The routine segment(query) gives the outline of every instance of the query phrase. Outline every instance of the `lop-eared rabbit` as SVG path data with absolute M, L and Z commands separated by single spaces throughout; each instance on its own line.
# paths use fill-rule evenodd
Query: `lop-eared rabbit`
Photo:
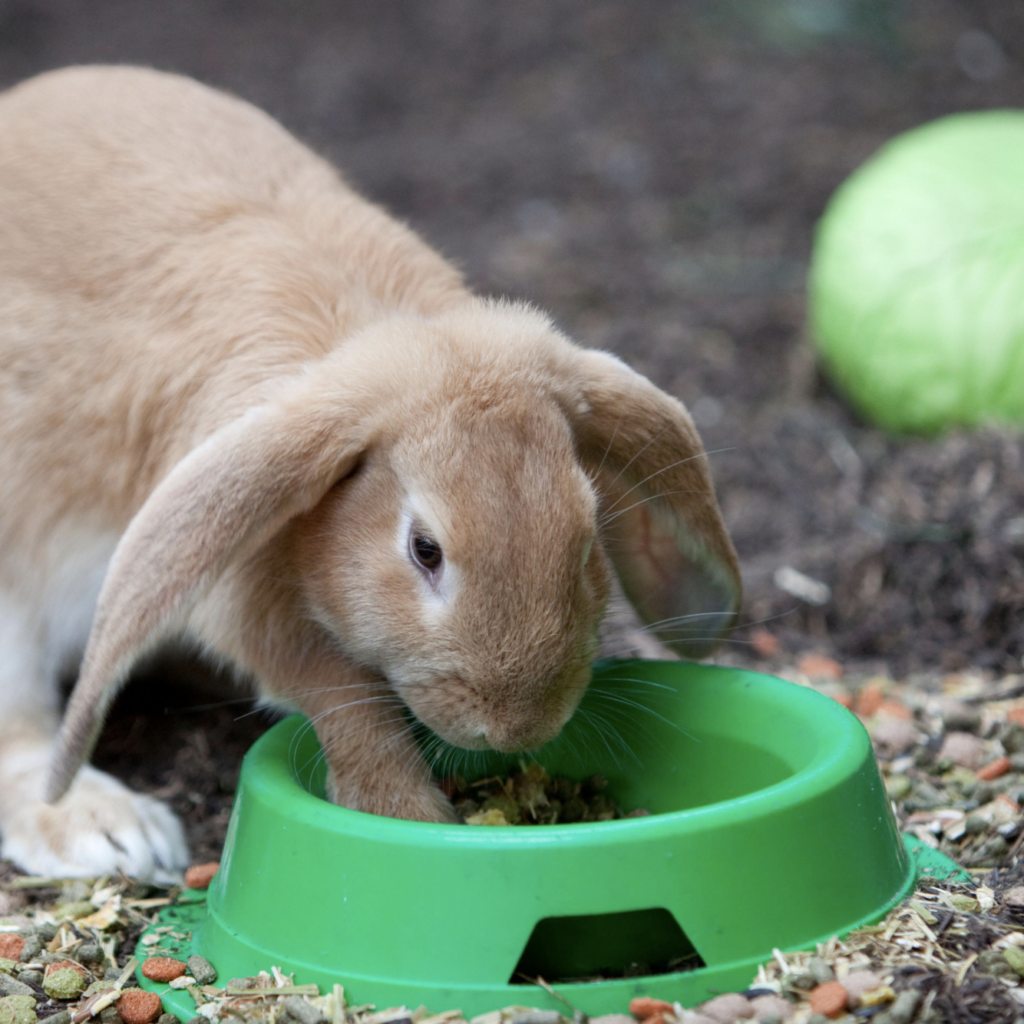
M 610 355 L 576 347 L 533 308 L 471 295 L 455 270 L 404 226 L 348 188 L 336 171 L 253 106 L 183 77 L 131 67 L 79 67 L 43 74 L 0 95 L 0 826 L 3 855 L 34 874 L 89 876 L 119 869 L 142 878 L 173 878 L 188 861 L 182 828 L 169 809 L 86 764 L 112 699 L 137 659 L 168 639 L 183 637 L 254 684 L 267 703 L 307 714 L 323 746 L 331 800 L 365 812 L 436 822 L 456 820 L 414 739 L 409 714 L 452 745 L 512 752 L 535 750 L 558 734 L 584 694 L 613 569 L 640 616 L 674 639 L 689 625 L 694 655 L 706 654 L 729 629 L 740 598 L 736 557 L 720 517 L 698 435 L 684 407 Z M 77 682 L 62 717 L 58 679 L 78 666 Z

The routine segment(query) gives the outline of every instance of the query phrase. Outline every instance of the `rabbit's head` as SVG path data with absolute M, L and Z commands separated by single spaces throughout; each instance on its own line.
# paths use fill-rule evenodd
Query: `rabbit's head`
M 613 569 L 641 616 L 690 655 L 707 654 L 731 627 L 741 593 L 736 558 L 718 511 L 700 441 L 683 407 L 612 356 L 577 348 L 538 313 L 521 306 L 475 300 L 435 318 L 383 320 L 278 386 L 274 396 L 213 434 L 172 469 L 130 523 L 111 564 L 63 737 L 65 773 L 86 757 L 106 703 L 139 651 L 194 602 L 228 566 L 280 544 L 302 607 L 345 656 L 385 678 L 417 718 L 455 746 L 513 751 L 534 748 L 557 735 L 584 693 Z
M 483 319 L 455 317 L 437 324 L 405 326 L 413 365 L 405 364 L 396 409 L 368 446 L 359 466 L 310 513 L 308 528 L 301 529 L 302 579 L 318 619 L 334 632 L 347 654 L 386 677 L 417 717 L 439 735 L 456 746 L 510 751 L 537 746 L 557 735 L 585 689 L 609 586 L 609 571 L 598 527 L 598 494 L 578 458 L 572 429 L 558 402 L 550 372 L 531 350 L 548 334 L 546 324 L 502 312 L 512 330 L 505 333 Z M 369 336 L 360 342 L 376 349 L 393 341 Z

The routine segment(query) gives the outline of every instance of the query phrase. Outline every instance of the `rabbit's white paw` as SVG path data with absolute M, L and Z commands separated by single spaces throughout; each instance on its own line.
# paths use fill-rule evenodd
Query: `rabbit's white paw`
M 81 769 L 67 794 L 53 806 L 33 799 L 5 814 L 0 854 L 30 873 L 56 877 L 95 877 L 120 871 L 139 880 L 163 883 L 179 882 L 188 863 L 188 850 L 182 826 L 171 810 L 157 799 L 133 792 L 116 779 L 87 765 Z

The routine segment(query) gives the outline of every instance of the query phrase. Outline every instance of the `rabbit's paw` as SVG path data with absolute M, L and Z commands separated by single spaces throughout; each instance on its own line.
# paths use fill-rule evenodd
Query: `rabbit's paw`
M 121 871 L 132 878 L 166 884 L 180 881 L 188 860 L 188 849 L 182 826 L 171 810 L 160 801 L 132 791 L 108 774 L 88 766 L 81 769 L 67 794 L 53 806 L 33 799 L 5 814 L 0 854 L 30 873 L 56 877 L 96 877 Z
M 403 795 L 394 808 L 390 810 L 391 816 L 412 820 L 440 823 L 457 823 L 459 820 L 450 801 L 436 785 L 419 787 Z
M 341 777 L 328 772 L 327 797 L 333 803 L 353 809 L 389 817 L 437 823 L 455 823 L 459 820 L 449 800 L 435 783 L 417 778 L 399 777 L 392 779 L 382 776 L 360 782 L 350 775 Z

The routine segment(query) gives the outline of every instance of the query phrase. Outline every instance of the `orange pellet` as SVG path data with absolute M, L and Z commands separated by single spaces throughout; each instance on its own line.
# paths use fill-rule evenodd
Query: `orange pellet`
M 995 796 L 995 801 L 1004 803 L 1015 813 L 1019 813 L 1020 809 L 1020 805 L 1011 797 L 1005 793 L 1000 793 Z
M 1024 727 L 1024 705 L 1010 709 L 1007 713 L 1007 718 L 1010 722 Z
M 45 969 L 45 974 L 48 975 L 57 971 L 65 969 L 71 969 L 75 971 L 84 978 L 88 977 L 87 973 L 83 967 L 77 963 L 69 960 L 55 961 L 47 965 Z
M 977 770 L 976 774 L 979 779 L 986 781 L 991 781 L 1001 776 L 1009 771 L 1012 766 L 1010 759 L 1005 756 L 997 758 L 988 764 Z
M 809 1001 L 813 1012 L 829 1017 L 835 1017 L 845 1012 L 849 993 L 839 981 L 831 981 L 818 985 L 810 994 Z
M 166 983 L 185 974 L 187 968 L 185 963 L 177 959 L 166 957 L 152 957 L 143 962 L 142 971 L 144 976 L 154 981 Z
M 800 657 L 796 666 L 799 671 L 813 679 L 839 679 L 842 675 L 842 666 L 833 659 L 818 653 L 808 653 Z
M 219 862 L 211 862 L 200 865 L 194 865 L 185 872 L 185 884 L 188 888 L 197 889 L 207 889 L 219 868 Z
M 882 687 L 876 682 L 867 682 L 858 693 L 854 707 L 855 712 L 864 717 L 869 717 L 875 714 L 883 704 L 885 699 Z
M 848 709 L 852 709 L 854 703 L 852 694 L 846 690 L 840 690 L 831 694 L 831 695 L 835 701 L 839 703 L 844 707 Z
M 913 719 L 913 713 L 910 708 L 898 701 L 889 699 L 881 701 L 877 709 L 877 713 L 886 714 L 892 717 L 908 720 Z
M 124 992 L 115 1005 L 124 1024 L 150 1024 L 162 1013 L 162 1003 L 158 994 L 138 989 L 131 989 Z
M 646 1021 L 656 1014 L 671 1013 L 673 1008 L 671 1003 L 649 997 L 636 997 L 629 1002 L 629 1011 L 637 1020 Z
M 0 934 L 0 957 L 17 962 L 19 961 L 25 944 L 25 939 L 17 934 L 6 932 Z
M 753 649 L 761 658 L 770 658 L 775 656 L 779 653 L 780 647 L 778 639 L 766 629 L 761 628 L 752 630 L 750 636 L 750 642 Z

